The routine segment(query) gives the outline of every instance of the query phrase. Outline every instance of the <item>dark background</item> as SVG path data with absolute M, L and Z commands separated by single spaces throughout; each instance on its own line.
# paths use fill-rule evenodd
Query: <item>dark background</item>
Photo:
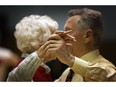
M 104 25 L 104 32 L 100 49 L 101 54 L 106 58 L 112 62 L 116 65 L 116 60 L 115 62 L 116 54 L 116 50 L 115 52 L 116 46 L 116 30 L 115 28 L 116 24 L 115 19 L 116 21 L 116 6 L 0 6 L 0 46 L 8 48 L 17 53 L 20 55 L 21 55 L 21 52 L 17 49 L 16 45 L 16 41 L 13 35 L 15 28 L 16 23 L 20 20 L 25 16 L 27 16 L 33 14 L 43 15 L 47 15 L 51 17 L 57 21 L 58 21 L 59 25 L 59 29 L 63 30 L 63 26 L 67 17 L 67 13 L 70 9 L 81 8 L 85 7 L 93 9 L 98 10 L 102 13 L 103 17 Z M 61 64 L 58 60 L 53 62 L 48 63 L 52 70 L 52 74 L 54 79 L 58 78 L 61 75 L 62 71 L 68 66 Z

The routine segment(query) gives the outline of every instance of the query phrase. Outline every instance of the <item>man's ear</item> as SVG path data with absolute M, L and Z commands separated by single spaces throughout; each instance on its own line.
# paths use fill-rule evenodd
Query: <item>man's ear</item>
M 93 33 L 92 29 L 86 29 L 84 32 L 83 39 L 84 37 L 84 41 L 85 43 L 89 43 L 92 39 L 93 37 Z

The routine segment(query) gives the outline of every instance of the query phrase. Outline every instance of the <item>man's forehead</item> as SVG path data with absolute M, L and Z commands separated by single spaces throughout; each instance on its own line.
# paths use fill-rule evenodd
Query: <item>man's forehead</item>
M 76 21 L 80 19 L 80 16 L 78 15 L 74 15 L 76 16 L 69 17 L 67 20 L 67 22 L 69 22 Z

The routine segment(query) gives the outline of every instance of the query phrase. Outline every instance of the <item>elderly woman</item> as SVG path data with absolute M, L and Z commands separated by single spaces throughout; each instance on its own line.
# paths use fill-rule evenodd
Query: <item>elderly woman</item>
M 40 59 L 36 51 L 46 42 L 48 37 L 53 33 L 54 33 L 57 28 L 58 30 L 58 23 L 54 20 L 51 18 L 47 16 L 31 15 L 30 16 L 24 17 L 16 26 L 16 30 L 14 34 L 15 37 L 17 42 L 17 46 L 19 50 L 23 53 L 22 56 L 23 59 L 22 60 L 19 64 L 14 70 L 9 73 L 9 77 L 8 77 L 7 81 L 52 81 L 52 78 L 50 74 L 50 68 L 42 62 L 42 58 Z M 47 56 L 54 59 L 54 55 L 49 55 Z M 22 69 L 26 72 L 22 72 L 21 70 Z M 50 60 L 46 60 L 45 62 L 49 61 Z

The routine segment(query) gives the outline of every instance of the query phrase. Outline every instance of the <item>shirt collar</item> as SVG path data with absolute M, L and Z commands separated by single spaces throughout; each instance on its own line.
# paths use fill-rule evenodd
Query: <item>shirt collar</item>
M 91 61 L 98 57 L 100 54 L 100 53 L 98 49 L 95 50 L 90 52 L 86 54 L 81 57 L 80 58 L 86 61 Z

